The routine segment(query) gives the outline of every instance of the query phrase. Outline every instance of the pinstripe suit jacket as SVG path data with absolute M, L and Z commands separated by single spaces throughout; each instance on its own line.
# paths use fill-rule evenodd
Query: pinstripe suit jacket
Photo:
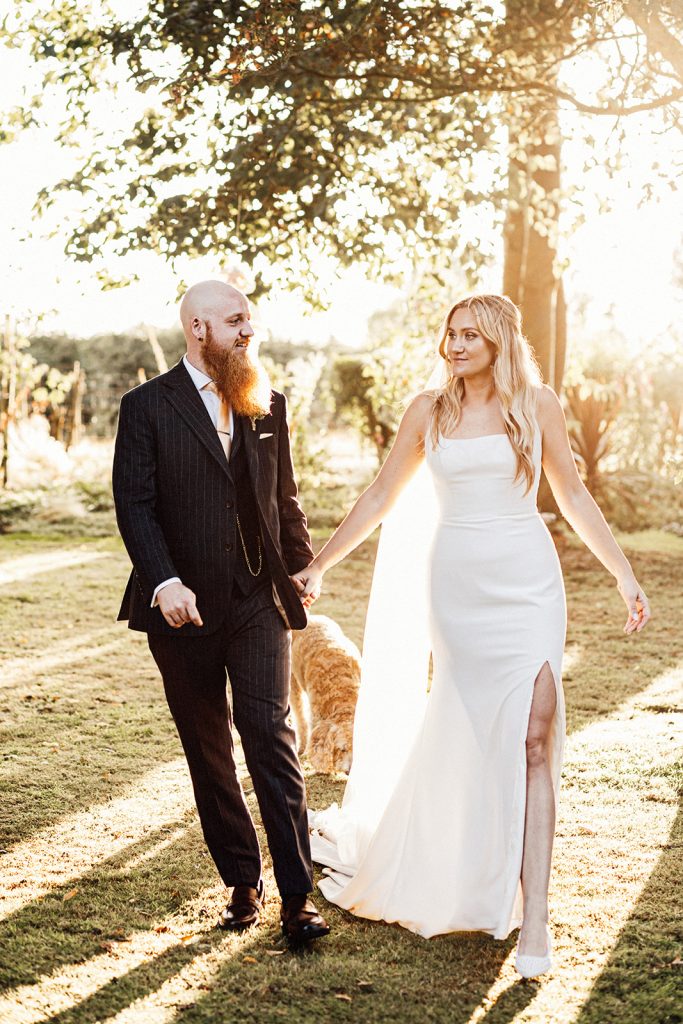
M 150 608 L 153 591 L 163 581 L 176 575 L 195 592 L 203 628 L 188 623 L 181 629 L 184 636 L 210 633 L 219 628 L 225 617 L 231 588 L 235 554 L 235 490 L 230 468 L 213 423 L 182 361 L 174 368 L 125 394 L 121 401 L 113 470 L 113 489 L 119 529 L 133 565 L 118 617 L 127 620 L 130 628 L 153 633 L 178 633 L 166 623 L 158 607 Z M 257 509 L 266 565 L 292 628 L 304 628 L 308 619 L 289 577 L 309 564 L 313 556 L 304 514 L 298 502 L 287 427 L 285 396 L 273 391 L 270 414 L 257 421 L 244 420 L 242 435 Z

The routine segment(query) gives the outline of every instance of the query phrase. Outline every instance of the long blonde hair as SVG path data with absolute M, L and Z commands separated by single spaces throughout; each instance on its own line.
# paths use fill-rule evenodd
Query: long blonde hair
M 507 433 L 517 459 L 515 482 L 525 478 L 528 492 L 534 481 L 533 447 L 535 426 L 534 418 L 537 390 L 542 382 L 540 370 L 527 340 L 522 333 L 521 314 L 518 308 L 506 295 L 476 294 L 456 302 L 446 315 L 440 335 L 438 348 L 439 354 L 445 361 L 447 357 L 447 345 L 450 320 L 456 310 L 466 307 L 474 315 L 479 331 L 495 350 L 492 366 L 493 383 L 500 405 Z M 431 436 L 433 444 L 437 446 L 439 434 L 446 437 L 453 434 L 461 417 L 465 385 L 462 378 L 450 376 L 444 386 L 430 392 L 434 399 L 431 422 Z

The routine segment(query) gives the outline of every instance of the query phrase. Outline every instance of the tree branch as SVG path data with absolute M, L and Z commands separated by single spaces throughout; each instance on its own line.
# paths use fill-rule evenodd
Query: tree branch
M 676 72 L 679 80 L 683 81 L 683 45 L 666 27 L 656 15 L 653 3 L 648 0 L 626 0 L 624 7 L 625 12 L 642 32 L 646 37 L 650 46 L 669 62 Z

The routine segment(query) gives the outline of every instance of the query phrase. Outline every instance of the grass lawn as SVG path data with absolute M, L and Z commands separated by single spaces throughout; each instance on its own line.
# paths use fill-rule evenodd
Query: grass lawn
M 145 639 L 113 622 L 129 566 L 121 545 L 100 523 L 91 536 L 51 531 L 0 536 L 2 771 L 0 885 L 0 1020 L 5 1024 L 220 1022 L 487 1022 L 666 1024 L 683 1021 L 682 835 L 677 768 L 681 730 L 683 660 L 679 641 L 682 615 L 683 540 L 655 533 L 622 539 L 653 604 L 654 620 L 642 636 L 626 638 L 621 630 L 626 615 L 611 580 L 586 550 L 566 540 L 561 549 L 569 603 L 569 629 L 565 676 L 569 737 L 551 892 L 557 968 L 546 979 L 520 982 L 512 966 L 515 935 L 502 944 L 477 933 L 423 939 L 395 927 L 356 919 L 318 900 L 333 925 L 333 934 L 303 956 L 288 952 L 278 934 L 278 903 L 268 860 L 266 884 L 271 896 L 261 928 L 240 936 L 224 935 L 212 926 L 226 899 L 196 822 L 187 771 Z M 374 549 L 370 542 L 330 574 L 318 610 L 334 616 L 360 644 Z M 314 809 L 342 797 L 343 780 L 308 773 L 309 802 Z

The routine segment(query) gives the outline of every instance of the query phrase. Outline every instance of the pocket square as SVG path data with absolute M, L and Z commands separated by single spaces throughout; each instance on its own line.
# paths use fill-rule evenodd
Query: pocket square
M 273 436 L 273 433 L 264 433 L 259 435 L 259 440 L 270 438 Z

